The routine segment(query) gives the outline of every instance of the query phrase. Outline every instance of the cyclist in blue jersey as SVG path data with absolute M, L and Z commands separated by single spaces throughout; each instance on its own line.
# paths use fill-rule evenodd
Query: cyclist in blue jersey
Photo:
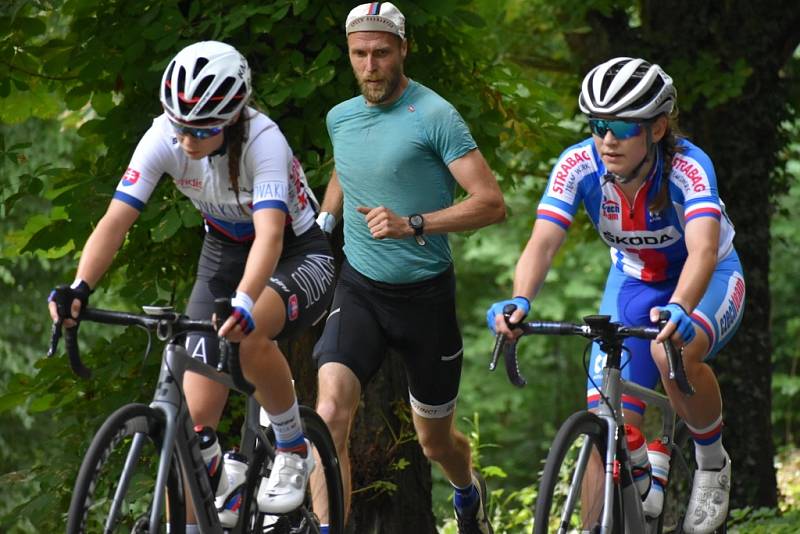
M 609 60 L 591 70 L 584 79 L 578 105 L 587 116 L 592 137 L 566 149 L 554 166 L 537 211 L 537 218 L 530 238 L 516 266 L 512 299 L 493 304 L 487 312 L 488 327 L 514 340 L 520 332 L 508 329 L 501 313 L 506 304 L 516 305 L 511 324 L 524 320 L 581 202 L 603 241 L 610 247 L 611 266 L 599 312 L 630 326 L 655 323 L 662 308 L 670 312 L 671 320 L 654 342 L 630 339 L 625 342 L 630 358 L 623 371 L 625 378 L 652 389 L 660 379 L 679 415 L 686 421 L 694 439 L 698 469 L 683 529 L 689 533 L 712 533 L 727 517 L 732 463 L 722 444 L 722 404 L 718 381 L 708 363 L 733 336 L 741 321 L 745 292 L 742 268 L 733 245 L 734 231 L 718 194 L 717 179 L 710 158 L 701 149 L 676 133 L 675 116 L 676 92 L 670 77 L 658 66 L 641 59 L 622 57 Z M 669 378 L 662 342 L 669 337 L 681 349 L 688 377 L 696 389 L 694 396 L 683 395 Z M 597 406 L 603 356 L 594 345 L 586 396 L 590 407 Z M 623 397 L 626 423 L 640 427 L 645 406 L 638 398 Z M 655 473 L 644 511 L 658 515 L 651 503 L 662 490 L 663 479 Z
M 319 389 L 317 410 L 331 429 L 341 463 L 348 508 L 350 499 L 350 466 L 347 443 L 361 393 L 381 365 L 389 348 L 395 348 L 403 357 L 408 379 L 413 421 L 424 455 L 439 464 L 455 488 L 454 504 L 461 534 L 486 534 L 492 532 L 485 510 L 486 488 L 478 473 L 472 473 L 469 441 L 455 428 L 454 413 L 462 363 L 462 342 L 455 314 L 455 281 L 447 232 L 478 228 L 502 220 L 506 212 L 501 191 L 461 116 L 445 99 L 404 75 L 403 64 L 408 48 L 404 16 L 391 2 L 360 4 L 350 12 L 345 25 L 350 61 L 362 94 L 333 107 L 326 120 L 334 152 L 335 170 L 329 182 L 318 223 L 329 230 L 339 215 L 343 216 L 345 259 L 323 335 L 314 349 L 319 362 Z M 453 205 L 455 184 L 460 184 L 469 196 Z
M 259 486 L 258 503 L 262 510 L 279 514 L 300 506 L 314 461 L 304 436 L 289 367 L 275 340 L 291 336 L 323 318 L 333 292 L 334 264 L 328 240 L 315 223 L 316 205 L 302 169 L 276 123 L 247 104 L 252 91 L 250 70 L 246 59 L 229 44 L 209 40 L 185 47 L 170 61 L 161 80 L 160 95 L 163 112 L 142 137 L 107 210 L 84 246 L 73 287 L 74 298 L 71 314 L 76 319 L 163 175 L 169 175 L 177 188 L 190 199 L 203 216 L 206 230 L 195 282 L 186 310 L 193 319 L 211 319 L 215 298 L 232 297 L 233 315 L 220 327 L 219 334 L 239 343 L 244 376 L 256 387 L 255 397 L 267 412 L 276 434 L 278 452 L 270 478 Z M 189 410 L 195 426 L 217 428 L 229 391 L 223 385 L 189 371 L 183 385 Z M 241 497 L 236 488 L 242 481 L 227 481 L 219 457 L 206 459 L 213 482 L 217 482 L 217 504 L 223 526 L 234 527 Z M 187 335 L 186 346 L 190 354 L 216 367 L 219 355 L 216 338 L 199 333 Z M 55 304 L 50 303 L 51 314 L 56 321 Z M 196 532 L 196 525 L 189 524 L 186 532 Z

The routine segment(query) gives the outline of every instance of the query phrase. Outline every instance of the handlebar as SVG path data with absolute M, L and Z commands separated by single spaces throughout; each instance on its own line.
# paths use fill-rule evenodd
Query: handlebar
M 92 308 L 84 308 L 76 320 L 124 326 L 139 326 L 151 331 L 155 331 L 159 339 L 166 341 L 186 332 L 196 332 L 217 333 L 215 323 L 210 320 L 201 320 L 191 319 L 176 312 L 166 309 L 142 314 Z M 222 372 L 229 371 L 236 387 L 247 394 L 252 394 L 254 388 L 243 376 L 239 359 L 239 344 L 220 338 L 220 360 L 216 370 Z M 81 360 L 77 337 L 78 325 L 65 329 L 64 333 L 66 348 L 72 370 L 77 375 L 85 379 L 91 377 L 91 371 Z M 49 348 L 47 357 L 55 355 L 62 332 L 62 310 L 59 309 L 59 320 L 53 323 Z M 230 298 L 215 299 L 215 312 L 221 325 L 231 313 Z M 59 299 L 63 297 L 56 288 L 54 298 L 58 305 Z
M 515 308 L 513 305 L 507 305 L 503 311 L 506 322 L 510 328 L 522 330 L 522 335 L 572 335 L 584 337 L 600 344 L 602 351 L 615 347 L 619 348 L 625 338 L 632 337 L 647 339 L 654 339 L 669 320 L 669 312 L 662 311 L 659 320 L 658 327 L 630 327 L 611 321 L 608 315 L 592 315 L 584 317 L 584 324 L 579 324 L 564 322 L 526 322 L 513 325 L 509 323 L 509 319 Z M 495 371 L 501 351 L 503 353 L 508 380 L 517 387 L 524 387 L 527 382 L 520 372 L 516 349 L 516 342 L 509 342 L 503 334 L 497 334 L 489 367 L 490 371 Z M 687 395 L 693 395 L 695 390 L 688 380 L 680 353 L 674 346 L 670 339 L 664 343 L 669 367 L 669 379 L 675 380 L 681 392 Z

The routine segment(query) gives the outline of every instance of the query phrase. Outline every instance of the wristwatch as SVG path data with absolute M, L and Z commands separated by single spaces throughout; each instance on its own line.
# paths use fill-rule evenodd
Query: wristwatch
M 409 226 L 413 229 L 414 233 L 414 237 L 418 245 L 423 246 L 427 243 L 426 242 L 423 236 L 424 228 L 424 217 L 420 214 L 411 214 L 408 218 L 408 222 Z
M 422 215 L 418 214 L 411 214 L 408 218 L 408 224 L 414 231 L 414 236 L 422 236 L 424 229 L 424 219 Z

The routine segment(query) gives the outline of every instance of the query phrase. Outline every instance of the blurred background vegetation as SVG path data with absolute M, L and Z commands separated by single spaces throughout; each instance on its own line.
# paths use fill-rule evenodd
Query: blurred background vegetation
M 742 532 L 796 532 L 800 521 L 800 476 L 798 415 L 800 340 L 797 214 L 800 209 L 800 126 L 798 122 L 800 15 L 796 2 L 695 4 L 679 0 L 661 2 L 608 0 L 444 0 L 437 2 L 397 1 L 408 18 L 411 52 L 405 72 L 445 96 L 461 111 L 502 185 L 510 212 L 506 223 L 452 239 L 458 278 L 458 299 L 466 356 L 459 405 L 462 427 L 479 447 L 479 461 L 489 478 L 498 533 L 528 531 L 540 463 L 561 420 L 584 403 L 585 381 L 578 340 L 529 338 L 521 348 L 522 369 L 530 384 L 520 391 L 486 370 L 492 341 L 485 328 L 485 307 L 510 292 L 513 267 L 528 236 L 549 169 L 560 150 L 588 134 L 576 106 L 578 84 L 587 67 L 611 55 L 641 55 L 661 63 L 676 80 L 686 132 L 708 150 L 718 168 L 718 179 L 737 228 L 737 249 L 758 258 L 748 264 L 748 320 L 731 348 L 719 357 L 740 366 L 727 369 L 726 399 L 751 401 L 761 419 L 742 409 L 734 430 L 725 429 L 747 459 L 758 445 L 768 453 L 768 464 L 747 461 L 748 475 L 737 482 L 733 525 Z M 255 75 L 256 103 L 278 122 L 321 195 L 332 164 L 323 118 L 332 105 L 356 93 L 346 54 L 342 23 L 353 2 L 278 0 L 255 3 L 215 0 L 117 2 L 94 0 L 18 0 L 0 5 L 0 282 L 4 297 L 0 310 L 0 532 L 48 532 L 62 528 L 73 479 L 92 434 L 108 413 L 130 400 L 147 401 L 159 362 L 156 354 L 143 361 L 144 338 L 140 333 L 83 327 L 81 340 L 87 364 L 96 371 L 92 381 L 78 381 L 63 358 L 43 360 L 50 327 L 44 303 L 51 286 L 71 281 L 81 246 L 105 208 L 138 139 L 158 112 L 157 85 L 166 62 L 183 46 L 200 39 L 228 40 L 247 56 Z M 152 303 L 186 303 L 201 239 L 200 217 L 166 182 L 160 186 L 92 300 L 92 305 L 129 308 Z M 608 267 L 608 254 L 584 216 L 575 223 L 533 311 L 539 318 L 572 320 L 596 310 Z M 434 511 L 442 532 L 453 532 L 448 485 L 434 473 Z M 779 492 L 775 491 L 773 466 L 778 467 Z M 736 431 L 755 435 L 741 440 Z

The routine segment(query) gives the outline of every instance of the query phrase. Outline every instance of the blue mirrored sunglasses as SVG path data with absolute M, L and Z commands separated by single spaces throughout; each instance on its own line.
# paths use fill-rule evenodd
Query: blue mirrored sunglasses
M 595 118 L 590 118 L 588 122 L 592 133 L 603 138 L 609 130 L 615 138 L 619 140 L 625 140 L 639 135 L 642 130 L 642 123 L 622 120 L 611 120 Z
M 213 137 L 219 134 L 223 131 L 224 127 L 204 128 L 196 128 L 184 126 L 174 122 L 170 121 L 174 131 L 178 135 L 185 136 L 187 135 L 201 140 Z

